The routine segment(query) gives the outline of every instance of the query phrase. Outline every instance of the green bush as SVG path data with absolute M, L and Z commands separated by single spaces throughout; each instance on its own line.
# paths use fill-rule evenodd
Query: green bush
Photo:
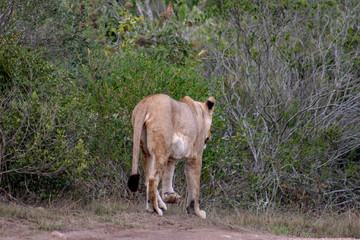
M 66 89 L 60 76 L 56 73 L 57 67 L 41 59 L 41 52 L 22 47 L 16 44 L 16 37 L 8 37 L 1 40 L 0 51 L 0 77 L 1 103 L 0 114 L 1 151 L 0 172 L 1 176 L 0 180 L 1 187 L 11 194 L 32 198 L 32 194 L 57 195 L 62 189 L 71 187 L 73 183 L 79 181 L 88 167 L 89 162 L 88 151 L 81 139 L 70 139 L 67 133 L 75 125 L 71 118 L 71 98 L 65 93 Z

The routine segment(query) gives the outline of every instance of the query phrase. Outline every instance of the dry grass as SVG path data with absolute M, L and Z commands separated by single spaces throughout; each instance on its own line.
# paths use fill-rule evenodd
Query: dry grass
M 25 207 L 10 203 L 5 203 L 0 201 L 0 220 L 9 221 L 13 222 L 21 229 L 27 229 L 34 232 L 39 231 L 70 230 L 84 228 L 89 225 L 100 224 L 98 225 L 109 223 L 117 225 L 123 228 L 132 228 L 131 224 L 124 222 L 117 218 L 116 214 L 126 211 L 130 207 L 123 203 L 119 204 L 114 202 L 96 202 L 84 206 L 78 203 L 69 203 L 71 204 L 60 203 L 55 206 L 49 207 L 50 206 L 42 207 Z M 0 236 L 4 236 L 5 232 L 9 232 L 0 224 Z
M 11 220 L 17 224 L 25 226 L 29 229 L 34 230 L 45 230 L 49 231 L 54 230 L 60 230 L 66 228 L 71 228 L 72 224 L 78 223 L 79 218 L 76 213 L 72 213 L 68 211 L 51 209 L 47 208 L 39 207 L 35 208 L 18 206 L 10 203 L 0 203 L 0 215 L 2 219 Z M 2 234 L 0 231 L 0 237 Z
M 300 214 L 288 212 L 258 212 L 256 213 L 249 210 L 241 210 L 236 213 L 226 211 L 216 214 L 212 214 L 216 217 L 231 224 L 238 225 L 247 228 L 269 232 L 277 234 L 288 235 L 302 237 L 335 237 L 333 238 L 343 237 L 360 238 L 360 212 L 347 212 L 339 214 L 337 213 L 311 214 Z

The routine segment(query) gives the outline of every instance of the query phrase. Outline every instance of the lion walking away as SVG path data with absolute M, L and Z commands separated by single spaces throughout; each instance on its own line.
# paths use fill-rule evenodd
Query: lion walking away
M 132 175 L 129 177 L 128 186 L 131 191 L 136 192 L 138 188 L 139 180 L 138 168 L 139 152 L 141 149 L 142 163 L 146 177 L 145 179 L 146 193 L 146 209 L 151 212 L 155 212 L 162 216 L 167 209 L 166 203 L 177 203 L 180 197 L 173 189 L 173 177 L 176 161 L 185 160 L 185 172 L 187 184 L 187 205 L 186 209 L 188 213 L 193 213 L 201 218 L 206 219 L 206 211 L 200 210 L 199 203 L 200 179 L 203 151 L 209 138 L 213 112 L 215 105 L 215 98 L 211 96 L 204 102 L 195 101 L 187 96 L 178 101 L 173 99 L 166 95 L 160 94 L 148 96 L 137 104 L 132 113 L 132 125 L 134 130 L 133 143 Z M 162 188 L 159 193 L 158 187 L 160 180 L 162 183 Z

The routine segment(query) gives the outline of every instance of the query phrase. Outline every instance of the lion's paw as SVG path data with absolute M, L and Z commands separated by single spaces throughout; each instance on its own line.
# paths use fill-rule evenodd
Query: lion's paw
M 173 204 L 178 203 L 181 197 L 180 196 L 180 195 L 175 192 L 165 192 L 163 195 L 163 199 L 166 203 Z
M 197 216 L 203 219 L 206 219 L 206 212 L 202 210 L 201 210 L 197 213 L 196 214 Z
M 156 209 L 156 208 L 152 206 L 151 207 L 149 203 L 146 207 L 146 211 L 147 211 L 151 213 L 156 213 L 160 216 L 163 216 L 163 212 L 160 208 Z
M 154 209 L 154 213 L 155 212 L 157 212 L 159 216 L 163 216 L 163 212 L 160 208 L 156 211 L 156 209 Z
M 167 211 L 167 206 L 161 199 L 161 197 L 158 202 L 158 204 L 161 210 L 162 209 L 163 211 Z

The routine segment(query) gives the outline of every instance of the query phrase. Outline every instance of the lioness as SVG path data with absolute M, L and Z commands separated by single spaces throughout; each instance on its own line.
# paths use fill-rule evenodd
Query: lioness
M 199 199 L 200 177 L 202 162 L 202 155 L 206 142 L 210 137 L 210 129 L 212 121 L 212 116 L 215 105 L 215 101 L 214 97 L 209 97 L 207 101 L 203 103 L 194 100 L 187 96 L 178 101 L 175 100 L 166 95 L 160 94 L 148 96 L 137 104 L 132 113 L 132 124 L 134 129 L 133 144 L 132 174 L 129 179 L 128 184 L 129 189 L 134 192 L 138 189 L 139 180 L 138 167 L 139 149 L 141 146 L 142 157 L 142 161 L 146 177 L 145 183 L 146 187 L 146 209 L 151 212 L 154 211 L 161 215 L 163 214 L 162 210 L 168 210 L 165 203 L 174 203 L 178 201 L 180 197 L 173 189 L 172 182 L 176 161 L 185 159 L 185 171 L 187 182 L 188 197 L 187 198 L 187 213 L 194 213 L 201 218 L 206 219 L 206 212 L 199 209 Z M 158 184 L 162 181 L 161 197 L 158 190 Z

